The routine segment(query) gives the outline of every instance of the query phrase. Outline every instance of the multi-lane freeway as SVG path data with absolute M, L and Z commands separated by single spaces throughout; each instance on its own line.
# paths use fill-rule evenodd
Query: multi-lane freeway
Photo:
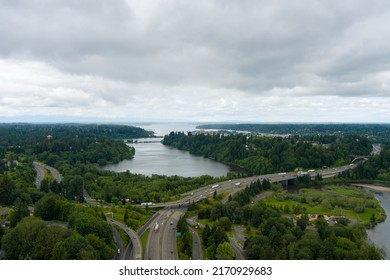
M 151 260 L 167 260 L 178 259 L 176 244 L 177 227 L 177 223 L 181 216 L 185 214 L 188 205 L 192 202 L 196 202 L 208 197 L 213 196 L 214 192 L 232 194 L 241 190 L 252 182 L 266 180 L 272 183 L 283 183 L 287 184 L 289 180 L 292 180 L 304 174 L 307 174 L 312 177 L 319 175 L 323 177 L 331 177 L 349 169 L 357 167 L 356 163 L 339 167 L 316 170 L 311 170 L 304 172 L 291 172 L 263 175 L 224 181 L 213 185 L 206 186 L 190 192 L 183 194 L 179 200 L 172 202 L 149 205 L 149 207 L 163 208 L 157 212 L 137 233 L 123 224 L 114 220 L 110 219 L 108 223 L 117 225 L 127 232 L 131 241 L 131 246 L 122 250 L 117 258 L 124 259 L 142 259 L 142 249 L 141 242 L 139 237 L 147 228 L 151 229 L 149 235 L 147 245 L 145 250 L 144 259 Z M 60 180 L 60 175 L 55 169 L 35 162 L 34 165 L 37 170 L 37 181 L 42 176 L 43 168 L 47 169 L 52 173 L 54 178 Z M 194 238 L 194 252 L 193 259 L 202 259 L 200 240 L 195 231 L 192 230 Z M 241 248 L 233 238 L 230 242 L 238 260 L 243 258 L 243 253 Z M 226 198 L 224 202 L 228 202 Z
M 176 245 L 176 241 L 177 223 L 181 216 L 183 216 L 187 209 L 184 207 L 182 208 L 170 209 L 166 208 L 159 211 L 157 215 L 154 216 L 153 221 L 150 225 L 150 231 L 149 235 L 144 259 L 151 260 L 165 260 L 176 259 L 178 258 Z
M 233 194 L 241 190 L 252 182 L 266 180 L 272 183 L 285 183 L 298 177 L 306 174 L 312 177 L 319 175 L 323 177 L 330 177 L 357 166 L 356 164 L 351 164 L 340 167 L 317 170 L 310 170 L 306 172 L 291 172 L 263 175 L 224 181 L 217 184 L 211 185 L 183 194 L 179 200 L 172 202 L 149 205 L 148 207 L 164 208 L 158 211 L 156 215 L 149 222 L 150 232 L 144 259 L 155 260 L 164 260 L 177 259 L 176 240 L 176 226 L 179 219 L 186 211 L 188 204 L 194 201 L 196 202 L 213 195 L 215 191 L 222 193 Z M 194 230 L 190 229 L 194 237 L 194 251 L 193 258 L 198 259 L 202 258 L 200 239 Z M 237 259 L 244 259 L 244 252 L 235 239 L 231 237 L 230 242 Z M 225 203 L 228 201 L 225 198 Z
M 180 199 L 176 201 L 164 203 L 159 203 L 147 206 L 150 208 L 175 208 L 185 206 L 194 201 L 197 202 L 207 197 L 213 196 L 214 192 L 233 194 L 239 191 L 244 187 L 248 185 L 252 182 L 266 180 L 270 181 L 272 183 L 285 183 L 298 177 L 306 174 L 312 177 L 319 175 L 323 177 L 331 177 L 349 169 L 354 168 L 358 165 L 356 163 L 334 168 L 330 168 L 315 170 L 311 170 L 304 172 L 287 172 L 263 175 L 224 181 L 213 185 L 206 186 L 190 192 L 184 193 Z
M 47 170 L 50 172 L 56 182 L 57 181 L 59 184 L 61 181 L 61 176 L 58 170 L 52 167 L 42 163 L 37 162 L 33 162 L 34 167 L 37 173 L 35 184 L 38 189 L 40 188 L 40 185 L 42 181 L 45 177 L 45 171 Z

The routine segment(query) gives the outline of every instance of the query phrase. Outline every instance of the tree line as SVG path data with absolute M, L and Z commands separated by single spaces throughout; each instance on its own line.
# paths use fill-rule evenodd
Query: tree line
M 209 258 L 216 258 L 218 245 L 228 241 L 226 234 L 234 224 L 242 225 L 250 236 L 245 243 L 244 248 L 247 259 L 274 259 L 278 260 L 297 259 L 305 260 L 312 259 L 384 259 L 385 252 L 366 241 L 367 235 L 364 225 L 349 225 L 348 220 L 340 217 L 336 225 L 330 226 L 323 216 L 319 216 L 315 222 L 309 224 L 309 218 L 307 214 L 302 214 L 302 209 L 297 209 L 299 216 L 294 220 L 286 215 L 291 215 L 291 209 L 279 208 L 261 201 L 247 204 L 255 195 L 269 189 L 276 190 L 277 186 L 271 185 L 266 181 L 258 181 L 251 184 L 242 191 L 229 198 L 227 204 L 217 203 L 211 206 L 200 206 L 192 205 L 191 210 L 198 209 L 198 218 L 214 221 L 213 231 L 207 224 L 202 233 L 202 238 Z
M 390 146 L 384 146 L 383 151 L 378 155 L 371 155 L 368 160 L 363 163 L 358 165 L 357 168 L 351 169 L 339 174 L 338 178 L 345 180 L 371 180 L 390 181 Z
M 252 133 L 260 133 L 280 135 L 300 135 L 318 137 L 316 136 L 331 135 L 344 135 L 351 134 L 364 135 L 370 138 L 371 141 L 375 143 L 389 143 L 390 128 L 390 124 L 324 124 L 318 123 L 320 124 L 209 124 L 196 126 L 197 128 L 210 129 L 216 129 L 232 131 L 244 131 Z
M 20 221 L 5 233 L 1 240 L 2 249 L 5 251 L 7 259 L 40 259 L 47 260 L 52 259 L 59 260 L 82 259 L 112 259 L 115 253 L 115 245 L 111 229 L 105 220 L 105 216 L 99 210 L 74 204 L 65 199 L 53 194 L 47 194 L 38 201 L 35 205 L 34 217 L 30 217 L 29 212 L 23 212 L 18 208 L 23 208 L 18 201 L 14 213 L 22 212 L 17 215 L 22 216 Z M 54 221 L 58 221 L 48 223 L 44 221 Z
M 254 136 L 248 137 L 242 134 L 231 135 L 217 134 L 208 135 L 177 132 L 172 132 L 165 136 L 162 142 L 165 145 L 172 146 L 182 150 L 188 150 L 191 154 L 201 155 L 228 164 L 233 164 L 243 167 L 249 175 L 292 171 L 297 168 L 322 168 L 325 166 L 341 165 L 351 162 L 350 155 L 368 155 L 371 151 L 371 143 L 365 136 L 351 135 L 339 136 L 333 135 L 329 136 L 311 136 L 303 137 L 299 136 L 283 137 L 262 137 Z

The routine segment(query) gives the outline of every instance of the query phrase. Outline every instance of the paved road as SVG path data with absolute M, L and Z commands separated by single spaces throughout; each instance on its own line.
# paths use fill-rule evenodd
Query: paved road
M 241 190 L 252 182 L 259 180 L 268 180 L 273 183 L 285 182 L 296 178 L 300 175 L 295 172 L 285 172 L 287 173 L 270 174 L 237 179 L 225 181 L 214 185 L 210 185 L 184 194 L 181 199 L 174 202 L 153 205 L 148 207 L 163 207 L 164 209 L 158 211 L 138 232 L 140 236 L 149 226 L 150 232 L 144 258 L 148 260 L 170 260 L 178 258 L 176 244 L 176 228 L 178 220 L 187 211 L 187 205 L 193 201 L 197 202 L 205 198 L 213 195 L 215 191 L 232 194 Z M 308 171 L 307 174 L 313 177 L 319 175 L 326 177 L 334 176 L 339 173 L 357 166 L 356 164 L 352 164 L 341 167 L 329 169 L 315 170 Z M 244 259 L 244 253 L 242 247 L 238 244 L 236 238 L 231 238 L 230 242 L 235 253 L 237 259 Z M 194 258 L 201 258 L 200 239 L 197 238 L 198 245 L 194 247 L 198 255 Z M 268 194 L 262 194 L 254 200 L 263 199 Z M 142 247 L 139 251 L 138 256 L 142 256 Z M 155 224 L 158 224 L 158 231 L 154 230 Z M 135 232 L 135 237 L 139 240 L 138 236 Z
M 213 195 L 215 191 L 232 194 L 241 190 L 252 182 L 266 180 L 275 183 L 285 182 L 296 178 L 300 175 L 295 172 L 270 174 L 237 179 L 221 182 L 217 184 L 204 187 L 185 194 L 178 201 L 161 204 L 156 204 L 148 207 L 165 207 L 156 213 L 138 232 L 139 236 L 149 227 L 151 230 L 148 239 L 145 255 L 145 259 L 150 260 L 171 260 L 178 259 L 176 240 L 176 231 L 177 223 L 180 218 L 187 210 L 187 205 L 193 201 L 197 202 L 205 198 Z M 320 175 L 324 177 L 329 177 L 337 175 L 339 173 L 357 166 L 355 163 L 337 168 L 307 171 L 307 174 L 313 177 Z M 128 227 L 122 225 L 128 233 L 132 241 L 134 240 L 134 259 L 141 259 L 142 253 L 142 247 L 138 235 L 134 231 L 130 236 Z M 237 259 L 245 259 L 243 249 L 238 243 L 236 238 L 229 238 L 230 243 Z M 202 259 L 201 250 L 200 237 L 194 237 L 194 250 L 194 259 Z M 255 200 L 259 200 L 265 198 L 268 194 L 260 194 Z M 196 224 L 192 219 L 186 219 L 191 225 Z M 154 230 L 156 224 L 158 224 L 158 231 Z M 228 202 L 226 197 L 224 203 Z
M 110 223 L 113 232 L 114 238 L 117 244 L 117 247 L 115 253 L 115 260 L 119 260 L 123 259 L 124 254 L 123 253 L 123 242 L 118 231 L 117 230 L 113 225 L 113 223 Z M 119 252 L 118 254 L 118 249 L 120 250 Z
M 59 183 L 61 182 L 61 176 L 58 170 L 52 167 L 42 163 L 36 162 L 34 161 L 33 163 L 34 167 L 37 172 L 37 176 L 35 182 L 35 184 L 39 190 L 40 185 L 42 181 L 45 177 L 45 171 L 48 170 L 56 181 Z
M 46 165 L 43 167 L 45 167 L 49 170 L 52 175 L 55 181 L 56 180 L 59 184 L 61 181 L 61 176 L 58 170 L 50 166 Z
M 38 189 L 40 189 L 40 186 L 42 181 L 45 177 L 45 168 L 40 164 L 36 162 L 33 163 L 35 169 L 37 173 L 36 177 L 35 184 Z
M 372 155 L 379 155 L 383 149 L 383 148 L 381 144 L 373 144 L 372 146 L 373 148 L 371 154 Z
M 161 250 L 162 254 L 162 259 L 165 260 L 174 260 L 178 259 L 176 236 L 177 228 L 177 224 L 181 216 L 183 216 L 187 210 L 186 208 L 179 208 L 174 210 L 168 221 L 165 223 L 162 238 Z
M 229 242 L 233 251 L 235 255 L 235 259 L 238 260 L 245 260 L 245 253 L 242 247 L 241 248 L 237 242 L 236 238 L 229 237 Z
M 201 240 L 199 235 L 195 230 L 193 227 L 189 226 L 189 229 L 192 235 L 193 239 L 193 246 L 192 259 L 195 260 L 202 260 L 203 258 L 202 250 L 201 245 Z
M 142 246 L 141 241 L 138 235 L 135 231 L 128 227 L 124 224 L 118 221 L 108 218 L 108 223 L 110 224 L 114 224 L 118 226 L 126 232 L 130 239 L 131 247 L 130 245 L 124 250 L 121 249 L 121 253 L 123 258 L 126 257 L 127 259 L 140 260 L 142 259 Z
M 200 188 L 191 192 L 188 192 L 182 195 L 182 198 L 176 201 L 172 202 L 164 203 L 160 203 L 148 206 L 151 208 L 168 207 L 174 208 L 182 206 L 186 206 L 193 201 L 197 202 L 207 197 L 213 196 L 215 190 L 218 193 L 226 193 L 233 194 L 251 183 L 251 182 L 266 180 L 270 181 L 272 183 L 282 183 L 296 178 L 300 175 L 296 172 L 284 172 L 282 173 L 270 174 L 237 179 L 225 181 L 212 185 Z M 358 164 L 349 164 L 341 167 L 315 170 L 308 171 L 306 172 L 309 176 L 314 177 L 318 175 L 318 174 L 324 177 L 330 177 L 335 176 L 340 173 L 351 168 L 355 168 Z
M 235 225 L 234 227 L 233 225 L 233 230 L 235 238 L 236 238 L 237 242 L 243 246 L 245 242 L 247 237 L 245 236 L 244 231 L 245 229 L 241 226 Z
M 154 226 L 157 220 L 160 215 L 160 212 L 156 212 L 158 213 L 155 213 L 151 219 L 149 219 L 149 221 L 144 224 L 139 230 L 138 228 L 137 234 L 140 236 L 142 236 L 147 229 L 153 224 L 153 226 Z
M 163 209 L 158 212 L 158 215 L 154 215 L 153 224 L 150 223 L 150 231 L 147 244 L 145 251 L 144 259 L 149 260 L 162 260 L 161 251 L 161 245 L 164 228 L 169 219 L 174 211 L 169 209 Z M 158 224 L 158 230 L 155 230 L 155 225 Z
M 148 239 L 145 255 L 145 259 L 150 260 L 171 260 L 178 259 L 176 240 L 176 233 L 177 223 L 181 216 L 186 212 L 187 208 L 178 208 L 176 209 L 166 209 L 160 210 L 153 220 L 153 222 L 150 226 L 150 233 Z M 156 222 L 158 225 L 158 230 L 155 232 L 155 228 Z
M 165 203 L 150 205 L 147 207 L 154 208 L 164 208 L 154 215 L 152 219 L 137 232 L 141 235 L 149 226 L 151 229 L 147 244 L 145 255 L 145 259 L 154 260 L 165 259 L 163 260 L 177 259 L 176 236 L 176 226 L 180 216 L 184 214 L 188 205 L 193 202 L 197 202 L 205 198 L 213 195 L 216 190 L 219 193 L 224 193 L 233 194 L 241 190 L 252 182 L 266 180 L 272 183 L 285 183 L 296 178 L 302 174 L 295 172 L 283 172 L 281 173 L 263 175 L 224 181 L 217 184 L 211 185 L 183 194 L 181 199 L 174 202 Z M 358 164 L 351 164 L 340 167 L 315 170 L 310 170 L 303 173 L 313 177 L 320 175 L 323 177 L 331 177 L 336 175 L 349 169 L 355 168 Z M 239 243 L 241 243 L 240 236 L 238 239 L 234 238 L 229 239 L 237 259 L 245 259 L 243 250 Z M 201 259 L 201 246 L 199 236 L 192 230 L 194 238 L 194 249 L 196 252 L 193 256 L 194 259 Z M 270 193 L 264 193 L 254 198 L 254 202 L 267 197 Z M 194 219 L 186 219 L 191 226 L 196 224 Z M 158 224 L 158 230 L 154 231 L 155 224 Z M 372 147 L 377 152 L 380 147 Z M 223 202 L 226 203 L 228 198 L 227 196 Z

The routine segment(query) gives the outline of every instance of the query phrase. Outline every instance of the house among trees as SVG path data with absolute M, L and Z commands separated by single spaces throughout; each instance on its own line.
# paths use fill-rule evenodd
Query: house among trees
M 5 227 L 10 225 L 9 221 L 6 221 L 7 218 L 11 209 L 9 208 L 4 208 L 0 213 L 0 225 L 1 227 Z

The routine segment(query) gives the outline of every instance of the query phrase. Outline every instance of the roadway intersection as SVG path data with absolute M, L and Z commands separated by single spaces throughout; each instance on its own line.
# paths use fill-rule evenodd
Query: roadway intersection
M 203 187 L 183 194 L 179 200 L 171 202 L 148 205 L 151 208 L 159 208 L 160 210 L 137 232 L 123 224 L 112 219 L 108 219 L 108 223 L 117 225 L 127 233 L 131 241 L 126 248 L 122 248 L 121 242 L 118 241 L 118 249 L 121 249 L 119 254 L 115 254 L 117 259 L 127 259 L 142 260 L 142 247 L 140 237 L 148 227 L 150 231 L 146 248 L 144 254 L 144 259 L 149 260 L 171 260 L 178 259 L 177 248 L 176 249 L 177 222 L 185 213 L 189 204 L 193 202 L 197 202 L 205 198 L 213 196 L 214 192 L 222 193 L 226 193 L 227 195 L 223 202 L 227 203 L 227 197 L 243 189 L 252 182 L 267 180 L 273 183 L 286 183 L 304 174 L 307 174 L 312 177 L 319 175 L 323 177 L 331 177 L 352 168 L 356 168 L 357 164 L 351 164 L 340 167 L 315 170 L 311 170 L 304 172 L 287 172 L 255 176 L 230 180 L 225 181 Z M 40 184 L 40 182 L 44 177 L 44 169 L 50 170 L 55 180 L 60 181 L 60 175 L 57 170 L 49 166 L 34 162 L 34 166 L 37 171 L 37 188 Z M 194 259 L 202 259 L 200 239 L 196 232 L 192 229 L 190 229 L 194 237 Z M 241 247 L 237 244 L 236 240 L 229 240 L 236 255 L 239 259 L 243 258 L 243 253 Z M 116 239 L 121 238 L 116 234 Z M 155 231 L 157 223 L 158 229 Z

